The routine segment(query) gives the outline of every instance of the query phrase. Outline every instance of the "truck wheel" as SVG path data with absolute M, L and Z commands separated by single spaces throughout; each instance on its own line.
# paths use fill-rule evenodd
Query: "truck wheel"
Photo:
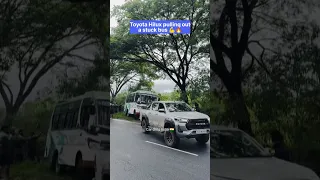
M 209 134 L 205 134 L 203 135 L 199 135 L 199 136 L 195 138 L 199 144 L 206 144 L 208 142 L 209 138 Z
M 178 137 L 177 136 L 175 132 L 176 131 L 165 131 L 164 134 L 164 140 L 166 145 L 170 147 L 174 147 L 174 148 L 178 147 L 180 142 L 180 138 Z
M 142 118 L 141 124 L 143 131 L 145 134 L 149 134 L 147 133 L 151 132 L 146 129 L 149 128 L 149 126 L 144 118 L 143 120 Z

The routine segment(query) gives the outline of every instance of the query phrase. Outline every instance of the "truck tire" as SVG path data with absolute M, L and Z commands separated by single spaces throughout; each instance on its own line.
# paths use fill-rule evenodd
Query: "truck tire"
M 206 144 L 209 140 L 209 134 L 202 134 L 204 135 L 199 135 L 199 136 L 195 138 L 199 144 Z
M 166 131 L 163 133 L 164 137 L 165 144 L 170 147 L 177 148 L 179 146 L 180 142 L 180 138 L 176 135 L 175 130 L 173 131 Z
M 147 134 L 151 131 L 148 131 L 147 128 L 149 128 L 149 126 L 146 120 L 145 119 L 144 117 L 141 122 L 141 125 L 144 133 Z

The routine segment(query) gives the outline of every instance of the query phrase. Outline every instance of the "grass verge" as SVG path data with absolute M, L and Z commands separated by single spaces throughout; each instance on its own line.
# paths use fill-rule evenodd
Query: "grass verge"
M 69 175 L 63 176 L 59 176 L 57 175 L 49 169 L 49 165 L 45 163 L 44 163 L 24 162 L 20 164 L 15 164 L 11 166 L 10 172 L 11 174 L 10 176 L 12 180 L 72 180 L 72 177 L 67 176 Z
M 134 121 L 136 120 L 132 117 L 130 117 L 126 116 L 123 112 L 119 112 L 114 114 L 113 113 L 112 118 L 117 119 L 121 119 L 130 121 Z

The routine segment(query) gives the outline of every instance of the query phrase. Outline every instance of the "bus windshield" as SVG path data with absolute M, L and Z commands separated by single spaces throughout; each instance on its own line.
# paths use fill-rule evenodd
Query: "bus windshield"
M 148 104 L 152 102 L 153 101 L 159 100 L 158 99 L 158 97 L 154 95 L 148 94 L 137 94 L 136 102 L 139 104 Z

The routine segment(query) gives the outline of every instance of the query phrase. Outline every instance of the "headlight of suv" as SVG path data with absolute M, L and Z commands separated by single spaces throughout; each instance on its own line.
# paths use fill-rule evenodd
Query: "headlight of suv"
M 175 118 L 175 121 L 177 121 L 181 123 L 187 123 L 188 121 L 188 119 L 180 118 Z

